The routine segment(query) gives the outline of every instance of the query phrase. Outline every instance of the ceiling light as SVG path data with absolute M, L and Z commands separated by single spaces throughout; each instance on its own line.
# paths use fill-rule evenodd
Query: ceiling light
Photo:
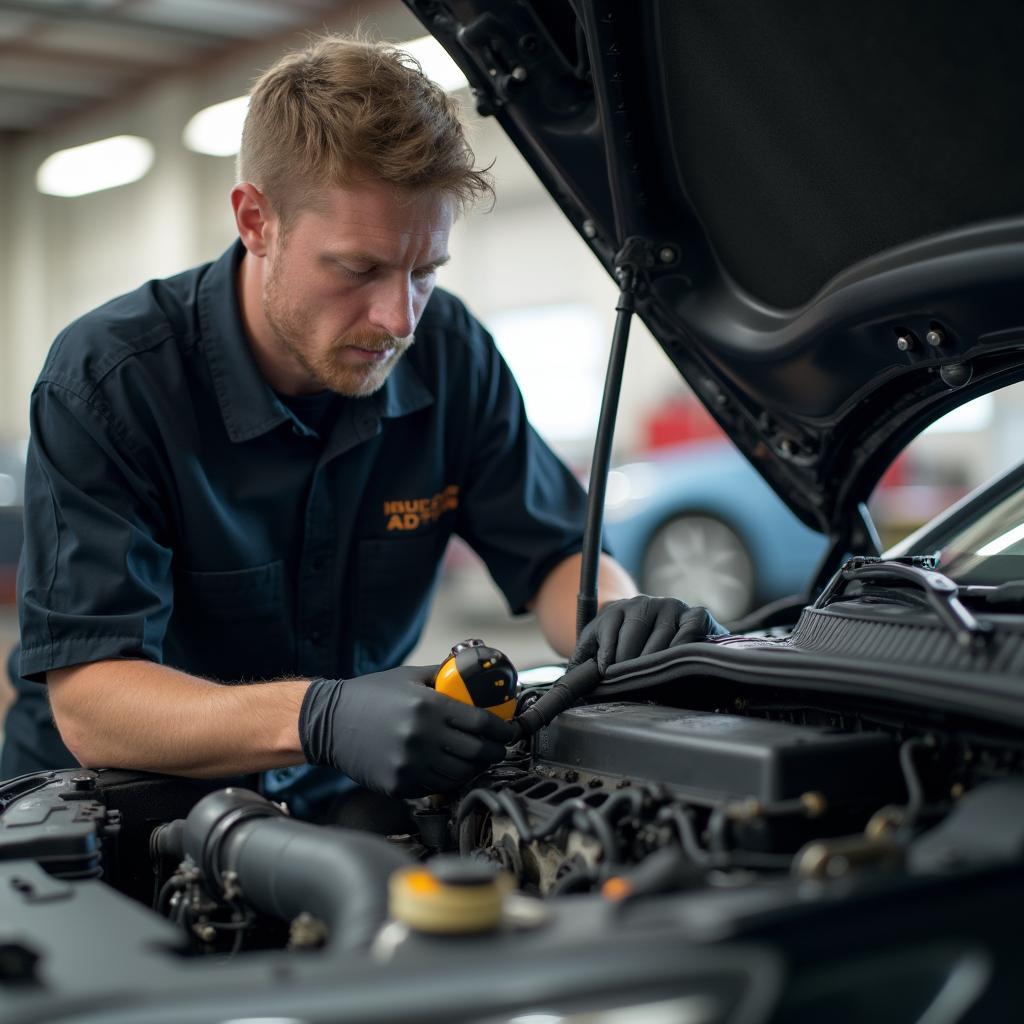
M 183 133 L 183 141 L 187 148 L 199 153 L 224 157 L 236 155 L 240 148 L 242 130 L 249 103 L 249 96 L 242 96 L 212 105 L 196 113 L 188 122 Z
M 463 73 L 437 40 L 431 36 L 424 36 L 399 44 L 399 48 L 414 57 L 420 64 L 425 75 L 434 81 L 446 91 L 451 92 L 468 86 L 468 81 Z
M 36 188 L 44 194 L 68 197 L 78 196 L 134 182 L 142 178 L 151 167 L 154 159 L 154 147 L 148 140 L 137 136 L 120 135 L 53 153 L 40 164 L 36 176 Z

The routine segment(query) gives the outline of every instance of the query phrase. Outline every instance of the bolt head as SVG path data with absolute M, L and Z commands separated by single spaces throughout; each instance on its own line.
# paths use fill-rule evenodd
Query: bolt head
M 900 351 L 905 352 L 911 350 L 913 347 L 913 339 L 908 335 L 900 335 L 897 340 L 897 347 Z
M 928 344 L 934 347 L 940 346 L 944 343 L 945 339 L 944 335 L 941 331 L 933 329 L 928 331 L 926 335 L 926 340 Z
M 670 263 L 674 261 L 675 257 L 675 252 L 673 248 L 669 246 L 665 246 L 660 249 L 658 255 L 661 262 L 666 263 Z

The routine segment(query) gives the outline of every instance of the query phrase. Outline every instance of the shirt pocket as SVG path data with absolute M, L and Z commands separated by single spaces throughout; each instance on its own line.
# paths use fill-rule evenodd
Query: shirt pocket
M 284 568 L 282 559 L 259 566 L 236 570 L 214 572 L 182 570 L 180 574 L 188 596 L 203 613 L 218 619 L 233 620 L 271 617 L 280 613 L 284 595 Z
M 401 663 L 417 642 L 426 620 L 430 599 L 436 585 L 448 535 L 436 533 L 418 537 L 399 537 L 382 540 L 362 540 L 358 546 L 358 588 L 356 596 L 355 633 L 353 640 L 355 672 L 359 674 L 383 670 Z M 446 652 L 439 652 L 438 661 Z
M 237 570 L 215 572 L 183 570 L 179 572 L 175 595 L 174 638 L 179 660 L 190 670 L 224 681 L 235 681 L 277 678 L 293 672 L 294 640 L 290 626 L 291 614 L 286 596 L 284 562 L 280 560 L 261 565 Z

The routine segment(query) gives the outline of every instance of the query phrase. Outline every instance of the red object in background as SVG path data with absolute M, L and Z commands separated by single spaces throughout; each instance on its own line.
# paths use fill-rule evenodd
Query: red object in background
M 649 450 L 663 448 L 685 443 L 725 437 L 724 433 L 703 406 L 694 398 L 686 395 L 664 401 L 646 420 L 643 425 L 644 449 Z M 878 490 L 907 486 L 910 481 L 911 467 L 907 452 L 903 452 L 893 462 L 879 480 Z
M 725 437 L 724 433 L 700 403 L 692 397 L 684 396 L 663 402 L 646 420 L 643 427 L 646 450 L 668 447 L 684 443 Z
M 880 478 L 876 486 L 878 490 L 895 487 L 908 485 L 910 473 L 910 460 L 905 450 L 893 461 L 885 472 Z
M 0 605 L 14 604 L 16 599 L 16 568 L 7 566 L 0 566 Z

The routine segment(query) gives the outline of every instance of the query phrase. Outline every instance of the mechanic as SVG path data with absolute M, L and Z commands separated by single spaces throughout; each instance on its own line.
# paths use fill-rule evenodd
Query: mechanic
M 253 87 L 231 201 L 240 237 L 218 261 L 141 287 L 74 321 L 55 341 L 33 393 L 25 502 L 26 538 L 19 574 L 20 660 L 12 676 L 20 696 L 7 717 L 3 775 L 71 765 L 122 767 L 200 777 L 222 777 L 309 764 L 378 792 L 402 796 L 450 790 L 502 757 L 511 727 L 485 711 L 449 700 L 425 686 L 434 668 L 398 667 L 418 639 L 447 540 L 457 532 L 482 556 L 514 612 L 533 611 L 555 650 L 572 653 L 584 499 L 578 483 L 530 428 L 516 384 L 485 331 L 456 298 L 434 287 L 456 214 L 491 190 L 466 141 L 455 104 L 404 55 L 385 45 L 328 35 L 281 59 Z M 603 666 L 715 630 L 704 610 L 637 595 L 628 575 L 605 553 L 600 578 L 603 608 L 573 653 L 576 660 L 597 654 Z

